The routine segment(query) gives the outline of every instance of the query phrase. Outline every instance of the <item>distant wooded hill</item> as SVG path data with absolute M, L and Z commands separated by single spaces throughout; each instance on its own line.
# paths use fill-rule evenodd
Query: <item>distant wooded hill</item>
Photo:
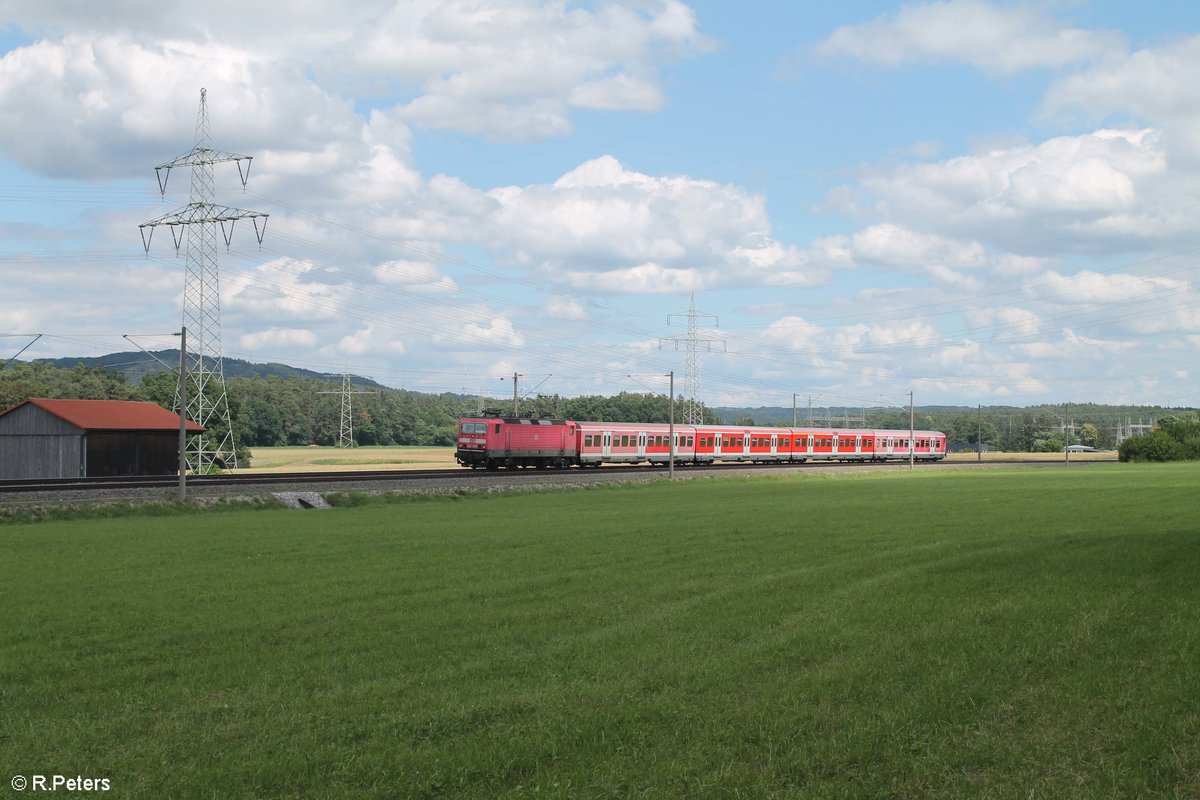
M 69 369 L 79 365 L 121 372 L 129 383 L 138 384 L 143 377 L 174 369 L 179 360 L 179 351 L 174 349 L 146 352 L 123 352 L 94 357 L 72 357 L 53 359 L 35 359 L 32 363 L 46 364 L 56 369 Z M 323 373 L 276 363 L 257 363 L 226 357 L 223 362 L 225 378 L 289 378 L 342 381 L 341 374 Z M 367 377 L 351 375 L 351 384 L 382 390 L 388 388 Z

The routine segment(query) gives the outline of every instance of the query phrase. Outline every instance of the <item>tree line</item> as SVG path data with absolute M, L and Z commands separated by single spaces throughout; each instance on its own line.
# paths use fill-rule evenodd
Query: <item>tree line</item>
M 1194 415 L 1145 406 L 1127 407 L 1074 404 L 1068 410 L 1060 406 L 916 409 L 914 424 L 917 429 L 945 431 L 953 444 L 1011 452 L 1061 452 L 1068 443 L 1110 450 L 1117 446 L 1117 433 L 1128 420 L 1165 418 L 1150 439 L 1124 448 L 1131 460 L 1145 460 L 1165 455 L 1200 452 L 1200 434 L 1177 420 L 1194 419 Z M 337 445 L 341 426 L 341 382 L 319 378 L 270 375 L 227 378 L 227 394 L 240 461 L 249 458 L 248 448 L 270 446 Z M 353 437 L 356 445 L 454 446 L 458 418 L 488 410 L 504 417 L 512 414 L 511 402 L 451 393 L 429 394 L 397 389 L 373 388 L 376 393 L 353 396 Z M 37 362 L 16 363 L 0 373 L 0 411 L 32 397 L 143 400 L 174 408 L 176 375 L 168 371 L 140 375 L 140 380 L 130 380 L 118 369 L 80 365 L 69 368 Z M 593 395 L 569 398 L 554 395 L 520 399 L 519 414 L 544 418 L 594 421 L 666 423 L 670 414 L 670 398 L 661 394 L 624 392 L 613 396 Z M 724 416 L 721 409 L 704 408 L 704 423 L 791 425 L 791 409 L 730 409 L 737 417 Z M 853 410 L 859 427 L 907 429 L 910 421 L 907 408 Z M 1064 442 L 1064 426 L 1072 436 Z M 682 421 L 677 404 L 675 421 Z
M 239 463 L 249 463 L 249 448 L 275 446 L 338 445 L 343 411 L 340 381 L 270 375 L 266 377 L 235 377 L 226 379 L 227 395 Z M 493 399 L 451 393 L 429 394 L 381 387 L 352 397 L 354 444 L 361 445 L 450 447 L 455 444 L 459 417 L 479 414 L 486 409 L 507 417 L 512 411 L 511 404 Z M 177 375 L 167 371 L 144 374 L 135 383 L 118 369 L 80 365 L 67 368 L 38 362 L 18 363 L 0 373 L 0 412 L 32 397 L 150 401 L 169 409 L 175 407 Z M 541 396 L 520 400 L 519 414 L 546 418 L 565 418 L 601 421 L 667 422 L 670 402 L 665 396 L 624 393 L 613 397 L 591 396 L 572 398 Z M 220 441 L 225 429 L 210 423 L 209 435 Z M 709 409 L 704 418 L 709 424 L 719 421 Z

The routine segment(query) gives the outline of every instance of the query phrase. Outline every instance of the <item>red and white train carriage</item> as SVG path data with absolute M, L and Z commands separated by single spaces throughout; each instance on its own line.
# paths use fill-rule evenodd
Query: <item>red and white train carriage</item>
M 464 466 L 487 469 L 529 467 L 599 466 L 603 464 L 666 463 L 670 457 L 670 427 L 666 424 L 590 422 L 494 417 L 473 417 L 460 420 L 456 459 Z M 881 430 L 706 425 L 675 425 L 675 463 L 694 464 L 737 462 L 773 463 L 818 460 L 840 461 L 939 460 L 946 456 L 946 435 L 937 431 Z

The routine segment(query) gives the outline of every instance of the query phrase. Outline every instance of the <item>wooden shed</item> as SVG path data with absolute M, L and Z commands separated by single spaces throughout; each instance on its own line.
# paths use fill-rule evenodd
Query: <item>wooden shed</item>
M 179 415 L 153 403 L 109 400 L 73 400 L 32 398 L 0 414 L 0 479 L 27 479 L 178 474 Z M 188 434 L 202 433 L 204 429 L 189 420 L 186 425 Z

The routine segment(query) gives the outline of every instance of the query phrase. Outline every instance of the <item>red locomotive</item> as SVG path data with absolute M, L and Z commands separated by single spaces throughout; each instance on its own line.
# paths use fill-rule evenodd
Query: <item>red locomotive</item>
M 460 419 L 456 459 L 462 466 L 488 469 L 530 467 L 598 466 L 608 463 L 666 463 L 671 456 L 670 427 L 666 424 L 586 422 L 497 417 L 471 417 Z M 716 462 L 799 463 L 811 460 L 879 462 L 890 460 L 942 460 L 946 454 L 946 435 L 935 431 L 880 430 L 705 425 L 675 425 L 675 461 L 679 464 L 708 464 Z

